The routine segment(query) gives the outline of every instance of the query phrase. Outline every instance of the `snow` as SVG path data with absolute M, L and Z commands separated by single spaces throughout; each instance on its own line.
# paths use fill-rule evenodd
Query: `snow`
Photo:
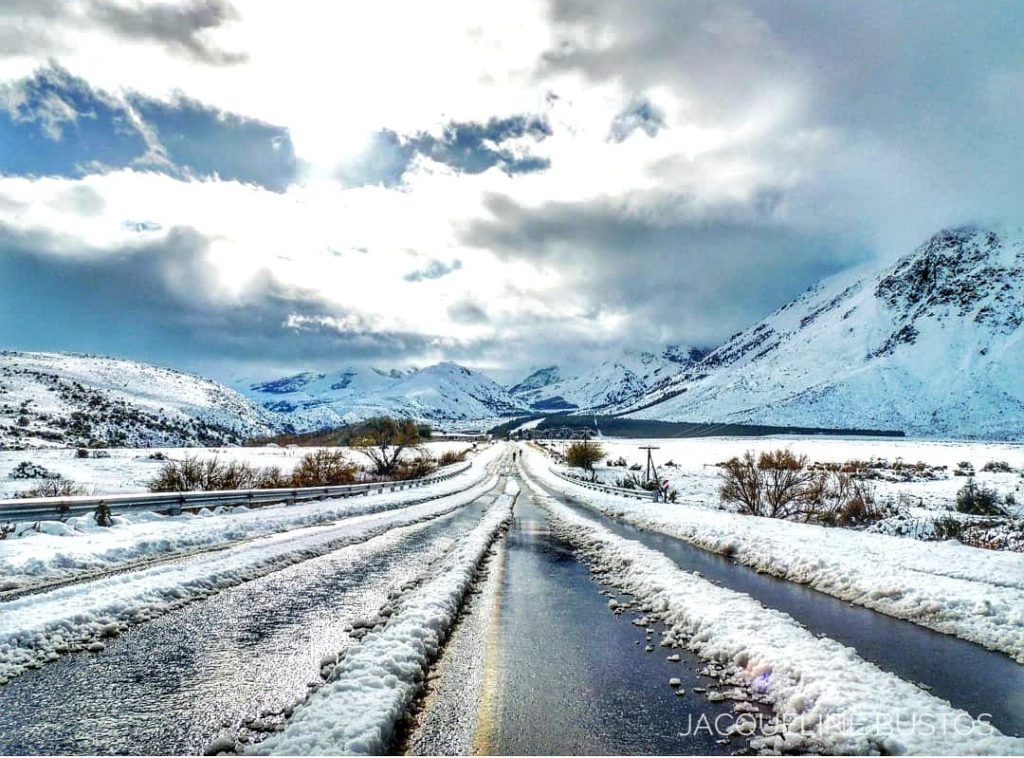
M 186 561 L 164 562 L 127 573 L 114 575 L 5 601 L 0 619 L 0 685 L 30 667 L 69 651 L 102 645 L 102 639 L 180 606 L 285 567 L 352 544 L 360 543 L 394 528 L 410 525 L 445 514 L 477 500 L 495 485 L 497 477 L 493 475 L 470 489 L 416 505 L 361 515 L 353 515 L 334 524 L 293 529 L 198 555 Z M 73 543 L 79 539 L 54 538 Z
M 619 355 L 575 376 L 562 377 L 558 368 L 553 366 L 537 370 L 509 391 L 512 395 L 536 408 L 545 410 L 574 407 L 584 409 L 592 409 L 632 401 L 694 364 L 704 351 L 670 346 L 659 354 L 628 350 Z
M 906 258 L 880 271 L 850 270 L 822 282 L 759 323 L 730 339 L 694 367 L 636 401 L 619 407 L 637 418 L 719 423 L 730 422 L 835 428 L 894 429 L 921 436 L 1021 439 L 1024 427 L 1024 344 L 1024 229 L 1009 228 L 994 230 L 965 228 L 940 232 Z
M 253 747 L 254 754 L 384 754 L 392 744 L 396 729 L 446 639 L 479 564 L 497 535 L 510 522 L 518 485 L 509 480 L 504 491 L 487 510 L 480 523 L 461 541 L 424 582 L 407 594 L 384 627 L 365 636 L 359 645 L 350 649 L 334 671 L 330 681 L 296 709 L 284 729 Z
M 568 493 L 587 506 L 635 525 L 674 536 L 707 550 L 730 555 L 738 562 L 781 578 L 807 585 L 844 600 L 1006 653 L 1024 664 L 1024 564 L 1019 554 L 979 549 L 952 542 L 932 543 L 878 534 L 741 515 L 683 503 L 669 504 L 625 498 L 583 488 L 551 474 L 549 460 L 531 448 L 525 457 L 532 475 L 555 491 Z
M 43 533 L 36 532 L 34 524 L 23 524 L 18 537 L 0 541 L 0 591 L 45 583 L 170 555 L 209 549 L 243 540 L 356 516 L 397 509 L 426 498 L 436 498 L 477 485 L 487 477 L 487 467 L 501 451 L 499 446 L 491 446 L 472 459 L 470 470 L 449 480 L 399 492 L 249 509 L 240 508 L 205 510 L 196 515 L 166 516 L 144 512 L 116 517 L 114 527 L 98 527 L 90 516 L 70 518 L 66 523 L 40 522 Z M 250 453 L 250 460 L 260 460 L 258 453 L 288 455 L 294 451 L 241 448 L 231 452 Z M 113 457 L 94 462 L 106 464 L 125 460 Z
M 465 421 L 513 415 L 527 412 L 527 406 L 510 395 L 506 389 L 485 375 L 451 362 L 443 362 L 423 369 L 401 372 L 387 372 L 375 369 L 353 368 L 326 374 L 303 374 L 274 381 L 258 383 L 236 382 L 239 390 L 268 409 L 280 412 L 298 429 L 312 429 L 349 423 L 380 415 L 407 417 L 439 422 Z
M 827 638 L 817 638 L 786 614 L 765 608 L 748 596 L 716 586 L 698 575 L 678 568 L 669 558 L 638 543 L 618 536 L 538 491 L 538 500 L 551 513 L 554 532 L 571 544 L 602 580 L 639 599 L 666 623 L 666 643 L 685 646 L 703 658 L 723 664 L 728 682 L 748 688 L 756 680 L 779 720 L 768 737 L 759 737 L 757 747 L 787 746 L 817 752 L 824 750 L 842 754 L 890 753 L 961 754 L 1016 754 L 1024 750 L 1024 740 L 1004 736 L 987 724 L 860 658 L 855 651 Z M 532 458 L 530 471 L 540 480 L 545 467 Z
M 78 458 L 74 449 L 46 449 L 26 451 L 0 450 L 0 499 L 10 498 L 38 484 L 39 480 L 11 479 L 11 473 L 22 461 L 31 461 L 58 475 L 82 485 L 88 494 L 134 494 L 148 491 L 148 482 L 157 475 L 165 461 L 152 457 L 162 455 L 173 460 L 180 460 L 187 456 L 205 459 L 216 458 L 224 462 L 233 461 L 243 462 L 258 468 L 275 466 L 286 472 L 293 470 L 303 456 L 321 449 L 344 451 L 348 459 L 360 465 L 367 465 L 367 459 L 355 449 L 340 447 L 325 448 L 311 447 L 275 447 L 145 448 L 114 448 L 90 451 L 90 458 Z M 446 452 L 460 452 L 471 448 L 471 442 L 431 441 L 420 446 L 427 454 L 436 459 Z M 98 451 L 107 457 L 93 457 Z M 407 456 L 416 455 L 415 451 L 409 450 Z
M 279 427 L 279 420 L 231 389 L 210 380 L 182 372 L 133 361 L 79 354 L 0 351 L 0 445 L 39 447 L 85 443 L 91 438 L 106 441 L 123 436 L 126 443 L 138 446 L 169 444 L 195 444 L 206 433 L 224 441 L 272 433 Z M 83 430 L 74 432 L 71 413 L 85 414 L 77 425 Z M 22 415 L 28 419 L 27 427 L 17 423 Z M 197 425 L 210 425 L 204 433 Z
M 812 462 L 842 463 L 853 460 L 869 461 L 873 459 L 900 460 L 908 464 L 923 462 L 931 466 L 947 466 L 947 478 L 932 481 L 900 482 L 870 481 L 880 500 L 890 499 L 895 502 L 902 494 L 923 508 L 946 511 L 954 506 L 957 491 L 967 479 L 953 475 L 953 470 L 961 460 L 970 462 L 976 471 L 975 481 L 996 490 L 1001 496 L 1013 493 L 1018 500 L 1024 500 L 1024 444 L 1013 442 L 988 442 L 894 438 L 837 437 L 784 435 L 775 437 L 708 437 L 677 439 L 624 439 L 604 438 L 600 441 L 608 459 L 625 458 L 627 464 L 645 465 L 647 453 L 640 446 L 655 446 L 654 459 L 662 478 L 668 478 L 672 488 L 678 492 L 679 502 L 700 507 L 719 507 L 717 464 L 750 450 L 756 454 L 780 448 L 788 449 Z M 600 478 L 609 485 L 629 471 L 620 467 L 605 467 L 603 463 L 596 466 Z M 1015 471 L 1009 474 L 982 472 L 982 466 L 991 461 L 1006 461 Z M 675 466 L 665 466 L 670 460 Z

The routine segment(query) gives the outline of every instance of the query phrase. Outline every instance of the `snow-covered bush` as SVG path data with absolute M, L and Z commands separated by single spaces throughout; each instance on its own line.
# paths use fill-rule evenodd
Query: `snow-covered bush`
M 113 525 L 113 514 L 109 505 L 105 501 L 100 501 L 94 510 L 93 516 L 97 525 L 103 527 L 109 527 Z
M 1005 461 L 989 461 L 981 468 L 982 472 L 1001 473 L 1012 473 L 1013 471 L 1012 467 Z
M 956 510 L 961 513 L 990 516 L 999 515 L 1007 515 L 998 502 L 998 496 L 993 489 L 978 485 L 973 478 L 969 478 L 962 488 L 958 491 L 956 501 Z
M 954 476 L 960 476 L 973 477 L 975 474 L 975 470 L 973 464 L 968 461 L 960 461 L 957 465 L 953 472 Z
M 60 478 L 60 474 L 49 470 L 42 466 L 29 461 L 21 461 L 9 474 L 9 478 L 14 479 L 56 479 Z

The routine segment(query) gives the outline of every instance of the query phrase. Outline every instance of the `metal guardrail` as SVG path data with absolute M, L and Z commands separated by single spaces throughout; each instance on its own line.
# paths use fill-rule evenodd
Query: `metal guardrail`
M 441 474 L 420 479 L 320 487 L 133 494 L 97 496 L 45 497 L 0 500 L 0 523 L 66 519 L 70 517 L 91 514 L 102 503 L 106 504 L 114 514 L 140 511 L 154 511 L 177 515 L 183 510 L 214 506 L 251 506 L 275 503 L 295 503 L 320 499 L 391 492 L 425 486 L 450 479 L 467 471 L 473 463 L 465 463 L 460 467 Z
M 654 500 L 654 493 L 644 490 L 629 489 L 612 486 L 580 479 L 571 476 L 564 472 L 552 467 L 549 470 L 558 477 L 579 486 L 597 491 L 601 491 L 640 500 Z

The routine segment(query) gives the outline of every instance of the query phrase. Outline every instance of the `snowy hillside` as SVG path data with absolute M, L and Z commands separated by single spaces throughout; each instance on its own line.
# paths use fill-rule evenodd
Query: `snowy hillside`
M 634 403 L 621 404 L 617 409 L 637 418 L 903 430 L 912 435 L 1016 439 L 1024 436 L 1024 231 L 960 228 L 939 232 L 907 257 L 881 272 L 848 272 L 820 283 L 755 326 L 736 335 L 696 365 Z
M 360 409 L 367 404 L 367 398 L 379 393 L 386 394 L 407 374 L 395 370 L 387 371 L 369 368 L 350 368 L 326 373 L 305 373 L 261 383 L 240 382 L 235 385 L 237 390 L 268 410 L 282 414 L 297 431 L 331 427 L 358 420 L 368 415 Z
M 183 446 L 234 443 L 250 436 L 273 433 L 280 425 L 276 417 L 225 386 L 194 375 L 132 361 L 76 354 L 1 351 L 0 356 L 0 447 L 38 447 L 95 445 L 109 447 Z
M 527 407 L 496 382 L 483 374 L 448 361 L 422 369 L 405 372 L 355 368 L 323 374 L 302 374 L 270 382 L 254 384 L 238 389 L 266 408 L 280 413 L 298 430 L 332 427 L 379 415 L 389 415 L 436 421 L 458 421 L 501 417 L 527 412 Z
M 509 390 L 512 395 L 537 410 L 590 409 L 631 402 L 655 388 L 663 385 L 680 372 L 690 367 L 704 356 L 705 352 L 699 349 L 670 346 L 659 354 L 647 352 L 627 352 L 616 359 L 606 361 L 580 375 L 563 379 L 557 367 L 549 367 L 538 370 Z

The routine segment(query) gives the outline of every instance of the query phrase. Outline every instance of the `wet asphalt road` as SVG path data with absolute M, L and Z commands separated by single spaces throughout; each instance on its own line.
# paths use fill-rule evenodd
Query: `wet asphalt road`
M 727 588 L 749 595 L 768 607 L 785 612 L 816 634 L 824 635 L 855 649 L 861 657 L 906 680 L 927 685 L 932 694 L 975 716 L 988 713 L 990 722 L 1006 735 L 1024 735 L 1024 667 L 1001 653 L 988 650 L 973 643 L 848 603 L 805 586 L 757 572 L 726 557 L 705 551 L 677 538 L 637 528 L 606 516 L 552 492 L 553 496 L 577 512 L 625 538 L 637 541 L 664 554 L 685 570 L 696 571 Z
M 653 652 L 645 652 L 648 641 L 644 630 L 631 624 L 631 615 L 616 616 L 608 609 L 608 599 L 568 547 L 550 534 L 545 512 L 531 502 L 526 488 L 517 501 L 513 525 L 492 561 L 488 577 L 446 650 L 417 728 L 408 745 L 410 753 L 559 754 L 728 754 L 741 745 L 718 744 L 710 730 L 695 728 L 702 715 L 712 719 L 721 714 L 731 724 L 732 702 L 710 703 L 691 688 L 709 685 L 710 680 L 697 674 L 701 662 L 685 651 L 658 647 L 659 628 L 652 629 Z M 686 694 L 680 698 L 668 682 L 678 677 Z M 670 653 L 681 654 L 682 662 L 668 662 Z

